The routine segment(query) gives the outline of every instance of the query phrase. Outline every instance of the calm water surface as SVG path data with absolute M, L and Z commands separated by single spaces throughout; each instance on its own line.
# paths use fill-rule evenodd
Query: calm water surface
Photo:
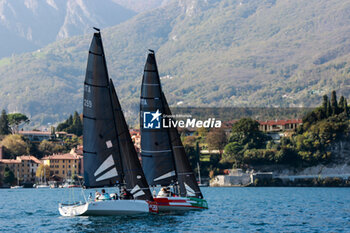
M 66 189 L 19 189 L 15 190 L 5 189 L 0 189 L 0 231 L 13 232 L 137 232 L 208 232 L 212 231 L 219 232 L 350 232 L 350 188 L 201 188 L 209 204 L 209 210 L 173 215 L 152 215 L 140 217 L 61 217 L 58 212 L 58 202 L 71 199 L 79 200 L 80 188 L 73 191 Z

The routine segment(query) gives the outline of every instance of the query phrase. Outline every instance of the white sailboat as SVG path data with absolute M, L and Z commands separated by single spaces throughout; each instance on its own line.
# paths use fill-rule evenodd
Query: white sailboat
M 42 170 L 40 178 L 40 182 L 39 184 L 35 184 L 35 188 L 49 188 L 51 187 L 47 184 L 46 175 L 46 170 L 45 166 L 42 167 L 44 168 L 43 171 Z
M 17 185 L 16 186 L 12 186 L 9 188 L 14 189 L 19 189 L 23 188 L 23 184 L 22 186 L 20 186 L 19 177 L 19 173 L 17 170 Z
M 127 127 L 112 81 L 109 79 L 101 37 L 99 30 L 95 28 L 98 32 L 94 33 L 89 52 L 84 88 L 83 116 L 84 172 L 84 186 L 87 188 L 110 187 L 118 186 L 119 190 L 124 190 L 124 193 L 119 193 L 120 199 L 112 200 L 108 197 L 102 200 L 90 198 L 83 203 L 65 204 L 59 204 L 59 211 L 62 216 L 101 215 L 126 215 L 145 214 L 158 211 L 157 205 L 154 202 L 149 187 L 145 178 Z

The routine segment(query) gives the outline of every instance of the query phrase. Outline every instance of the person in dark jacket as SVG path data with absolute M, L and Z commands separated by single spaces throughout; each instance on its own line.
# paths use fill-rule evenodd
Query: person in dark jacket
M 133 195 L 125 188 L 122 188 L 120 196 L 120 199 L 126 200 L 133 199 Z

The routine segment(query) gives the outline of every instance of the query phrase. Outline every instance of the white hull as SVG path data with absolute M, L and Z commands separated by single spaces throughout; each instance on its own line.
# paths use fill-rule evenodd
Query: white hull
M 66 205 L 59 205 L 59 211 L 62 216 L 88 216 L 95 215 L 99 216 L 118 215 L 136 215 L 140 214 L 149 213 L 149 205 L 147 201 L 141 200 L 110 200 L 106 201 L 89 202 L 84 204 L 70 205 L 64 206 Z
M 50 186 L 48 185 L 36 185 L 36 188 L 50 188 Z

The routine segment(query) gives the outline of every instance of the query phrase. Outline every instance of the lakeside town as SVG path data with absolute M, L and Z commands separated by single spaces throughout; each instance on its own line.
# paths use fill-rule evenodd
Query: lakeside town
M 223 122 L 222 127 L 218 129 L 192 128 L 186 128 L 180 129 L 181 137 L 192 166 L 201 185 L 222 186 L 350 186 L 350 162 L 349 158 L 350 146 L 348 135 L 349 123 L 347 102 L 343 96 L 337 103 L 335 91 L 330 99 L 325 95 L 322 106 L 309 113 L 302 119 L 293 119 L 258 121 L 247 118 Z M 0 119 L 0 124 L 7 116 L 10 120 L 8 124 L 8 135 L 3 135 L 0 150 L 0 184 L 2 188 L 19 187 L 76 187 L 82 185 L 84 172 L 81 116 L 77 112 L 65 121 L 46 131 L 26 131 L 17 127 L 28 121 L 24 115 L 17 113 L 17 122 L 12 119 L 16 116 L 3 112 Z M 130 129 L 129 131 L 140 160 L 141 138 L 139 129 Z M 293 139 L 296 144 L 293 152 Z M 333 111 L 335 102 L 337 110 Z M 318 143 L 318 138 L 323 144 Z

